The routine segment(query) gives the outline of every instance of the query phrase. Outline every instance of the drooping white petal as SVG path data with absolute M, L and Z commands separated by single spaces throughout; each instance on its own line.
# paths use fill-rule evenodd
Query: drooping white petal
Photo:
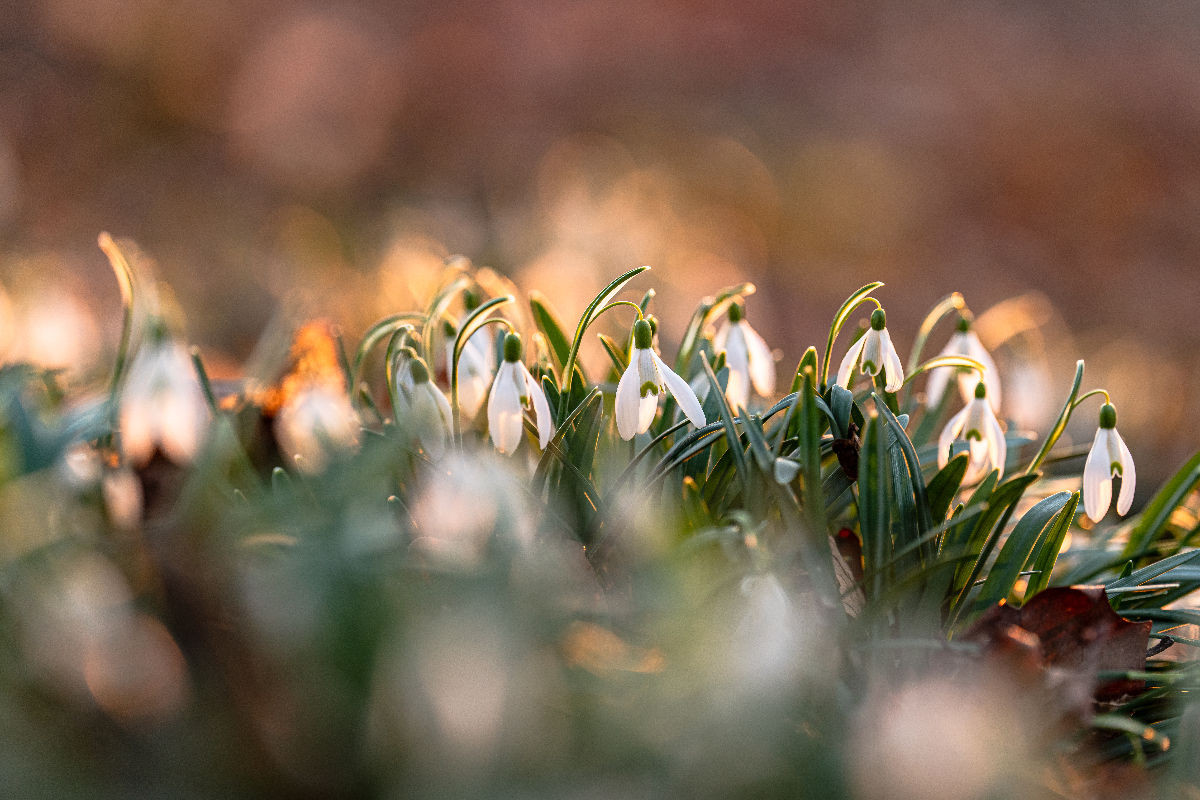
M 863 336 L 864 342 L 860 363 L 860 374 L 868 374 L 873 377 L 878 374 L 883 368 L 882 338 L 881 332 L 870 327 Z
M 1129 510 L 1134 497 L 1136 481 L 1136 472 L 1131 453 L 1115 428 L 1111 430 L 1121 453 L 1122 483 L 1117 503 L 1117 514 L 1124 516 Z
M 989 404 L 998 414 L 1001 406 L 1001 390 L 1000 377 L 994 361 L 973 331 L 957 334 L 962 337 L 962 353 L 984 365 Z M 965 399 L 971 397 L 980 378 L 973 370 L 958 373 L 959 391 Z
M 763 397 L 770 397 L 775 391 L 776 376 L 773 353 L 763 338 L 743 320 L 741 324 L 749 357 L 749 374 L 756 392 Z
M 164 341 L 146 345 L 133 359 L 122 395 L 119 421 L 124 452 L 131 462 L 139 465 L 148 462 L 157 447 L 172 461 L 181 464 L 189 463 L 193 458 L 209 422 L 210 412 L 186 349 L 176 342 Z
M 714 352 L 720 352 L 727 349 L 727 338 L 733 326 L 726 318 L 715 334 L 713 342 Z
M 518 446 L 521 439 L 523 410 L 520 397 L 524 388 L 523 381 L 516 371 L 516 363 L 505 361 L 499 368 L 489 397 L 487 410 L 490 436 L 497 451 L 504 455 L 512 454 Z
M 451 424 L 451 411 L 449 403 L 439 389 L 429 381 L 416 385 L 411 397 L 411 412 L 414 419 L 417 438 L 432 458 L 439 458 L 445 451 L 446 440 Z
M 654 351 L 650 349 L 636 351 L 639 383 L 639 390 L 638 433 L 644 433 L 652 423 L 657 409 L 659 398 L 658 394 L 663 390 L 663 380 L 655 365 Z M 657 389 L 657 393 L 649 391 L 647 384 L 651 384 Z M 642 394 L 642 386 L 647 388 L 646 394 Z
M 531 398 L 535 413 L 536 425 L 539 436 L 539 447 L 544 450 L 554 432 L 554 427 L 547 399 L 542 388 L 533 377 L 524 363 L 519 363 L 518 368 L 526 384 L 528 395 Z
M 849 389 L 849 383 L 854 366 L 865 345 L 870 332 L 869 330 L 868 333 L 859 338 L 849 349 L 840 364 L 837 376 L 837 384 Z
M 1107 513 L 1111 502 L 1112 482 L 1112 474 L 1108 443 L 1111 429 L 1099 428 L 1097 432 L 1085 463 L 1083 474 L 1083 493 L 1085 513 L 1094 522 L 1099 523 Z
M 928 371 L 926 389 L 926 403 L 928 407 L 934 407 L 939 403 L 950 380 L 957 371 L 955 367 L 938 367 Z M 952 355 L 964 355 L 966 346 L 964 335 L 960 332 L 955 332 L 939 355 L 943 356 Z M 964 401 L 968 401 L 972 395 L 964 397 Z
M 1007 445 L 1003 430 L 994 414 L 989 410 L 987 417 L 988 433 L 993 449 L 991 468 L 998 469 L 1002 477 L 1006 466 Z
M 310 473 L 322 472 L 328 459 L 330 450 L 348 450 L 359 444 L 360 428 L 358 417 L 345 393 L 319 383 L 313 383 L 299 390 L 284 403 L 276 417 L 274 430 L 282 451 L 293 458 L 301 469 Z
M 460 353 L 458 369 L 458 397 L 460 410 L 465 418 L 472 419 L 477 415 L 487 395 L 488 385 L 492 376 L 492 368 L 484 349 L 474 344 L 480 332 L 476 332 L 469 340 Z M 447 342 L 447 375 L 450 371 L 453 355 L 453 342 Z
M 892 341 L 889 333 L 885 328 L 879 332 L 881 355 L 883 362 L 882 366 L 885 374 L 885 389 L 889 392 L 897 392 L 904 384 L 904 375 L 902 363 Z
M 952 444 L 958 437 L 963 428 L 970 406 L 967 406 L 952 416 L 940 434 L 938 444 L 938 459 L 939 469 L 945 467 L 950 458 L 949 453 Z
M 726 364 L 729 370 L 725 394 L 728 401 L 733 409 L 748 407 L 750 388 L 750 362 L 744 330 L 744 320 L 729 326 L 729 332 L 724 343 L 724 349 L 726 356 Z
M 703 427 L 707 422 L 700 404 L 687 382 L 668 367 L 657 354 L 651 351 L 655 366 L 657 367 L 667 388 L 671 392 L 680 408 L 695 427 Z
M 618 432 L 622 439 L 630 441 L 638 432 L 641 400 L 640 393 L 641 382 L 639 377 L 638 362 L 637 356 L 639 351 L 634 349 L 629 365 L 622 375 L 618 384 L 615 401 L 615 413 Z

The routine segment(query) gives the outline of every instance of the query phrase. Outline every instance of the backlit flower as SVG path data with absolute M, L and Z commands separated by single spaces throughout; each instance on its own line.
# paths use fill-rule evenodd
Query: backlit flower
M 1101 407 L 1099 426 L 1085 464 L 1083 475 L 1083 497 L 1086 515 L 1094 522 L 1099 522 L 1107 513 L 1111 502 L 1113 477 L 1120 476 L 1122 480 L 1117 506 L 1117 513 L 1123 516 L 1129 511 L 1135 491 L 1136 476 L 1134 464 L 1130 452 L 1116 429 L 1116 410 L 1110 403 Z
M 1003 476 L 1006 458 L 1006 444 L 1003 432 L 986 398 L 987 388 L 985 382 L 981 381 L 975 385 L 973 399 L 960 411 L 951 418 L 940 435 L 938 445 L 938 457 L 939 469 L 949 462 L 951 447 L 955 441 L 966 441 L 969 457 L 968 466 L 963 481 L 964 486 L 983 480 L 992 470 L 999 470 Z
M 995 363 L 971 327 L 970 320 L 961 316 L 957 329 L 940 355 L 955 355 L 969 357 L 984 366 L 988 387 L 988 398 L 993 411 L 1000 412 L 1001 388 Z M 956 375 L 959 391 L 965 403 L 970 401 L 974 387 L 982 377 L 972 370 L 953 367 L 938 367 L 930 370 L 926 389 L 927 405 L 934 408 L 939 402 L 950 379 Z
M 209 423 L 210 413 L 208 405 L 186 348 L 159 329 L 140 349 L 130 365 L 122 395 L 119 419 L 122 447 L 129 461 L 136 466 L 147 464 L 157 449 L 175 463 L 182 465 L 191 463 Z
M 444 394 L 430 379 L 428 367 L 423 359 L 414 355 L 409 358 L 406 366 L 409 376 L 408 380 L 400 382 L 401 391 L 397 398 L 403 403 L 398 415 L 403 417 L 425 450 L 435 459 L 444 453 L 446 440 L 453 426 L 451 407 Z
M 554 428 L 548 403 L 541 387 L 521 360 L 523 348 L 520 335 L 509 333 L 504 340 L 504 359 L 499 368 L 492 386 L 487 409 L 489 434 L 497 451 L 505 455 L 513 453 L 520 442 L 525 409 L 532 405 L 535 413 L 540 448 L 544 449 L 552 436 Z
M 654 350 L 652 344 L 653 334 L 650 324 L 644 320 L 638 320 L 634 326 L 634 344 L 629 363 L 618 384 L 615 411 L 618 432 L 623 439 L 628 440 L 648 429 L 655 415 L 659 396 L 663 389 L 669 389 L 681 409 L 694 426 L 703 427 L 706 421 L 701 405 L 689 385 L 666 365 Z
M 469 337 L 459 354 L 458 373 L 458 400 L 461 413 L 468 419 L 473 419 L 478 413 L 488 395 L 488 387 L 492 380 L 495 367 L 493 361 L 494 357 L 493 342 L 490 331 L 485 328 L 480 328 Z M 453 365 L 453 355 L 455 331 L 451 323 L 447 323 L 446 359 L 446 374 L 450 376 Z
M 768 397 L 774 393 L 776 377 L 772 352 L 763 339 L 744 318 L 742 306 L 736 303 L 730 305 L 728 319 L 717 332 L 713 342 L 717 352 L 725 350 L 729 376 L 725 394 L 733 409 L 744 408 L 748 405 L 751 385 L 760 396 Z
M 870 329 L 852 345 L 842 361 L 838 372 L 837 383 L 848 388 L 854 365 L 861 360 L 860 372 L 869 374 L 873 377 L 883 371 L 885 375 L 885 389 L 891 393 L 900 389 L 904 382 L 903 366 L 885 326 L 886 322 L 885 312 L 880 308 L 873 312 L 870 319 Z
M 274 428 L 281 450 L 295 461 L 299 468 L 308 473 L 317 473 L 323 470 L 331 452 L 351 450 L 359 445 L 361 426 L 357 415 L 345 391 L 328 383 L 313 380 L 299 387 L 289 394 L 277 413 Z

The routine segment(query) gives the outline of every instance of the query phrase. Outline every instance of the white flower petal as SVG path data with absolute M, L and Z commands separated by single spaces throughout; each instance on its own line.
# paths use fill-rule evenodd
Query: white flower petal
M 764 397 L 769 397 L 774 394 L 776 382 L 776 373 L 773 353 L 761 335 L 743 321 L 745 338 L 749 356 L 749 369 L 752 382 L 757 393 Z
M 444 396 L 430 381 L 417 386 L 413 393 L 411 406 L 418 440 L 432 458 L 440 458 L 445 452 L 447 433 L 449 426 L 449 418 L 443 416 L 442 403 L 449 412 L 449 405 Z
M 992 468 L 998 469 L 1002 477 L 1006 468 L 1007 445 L 1003 430 L 995 416 L 989 408 L 987 416 L 988 435 L 992 446 Z
M 1108 443 L 1110 429 L 1099 428 L 1097 432 L 1085 463 L 1083 475 L 1083 492 L 1085 513 L 1095 523 L 1100 522 L 1107 513 L 1111 502 L 1112 477 Z
M 843 359 L 839 367 L 836 383 L 844 387 L 849 388 L 849 383 L 854 366 L 866 343 L 868 333 L 858 339 L 849 349 Z
M 956 375 L 957 369 L 953 367 L 937 367 L 927 372 L 926 397 L 926 404 L 930 407 L 936 406 L 940 401 L 950 379 Z M 961 332 L 955 332 L 938 356 L 959 355 L 964 355 L 967 346 L 964 336 Z M 964 395 L 964 402 L 969 401 L 970 397 Z
M 526 383 L 529 396 L 532 401 L 535 413 L 536 424 L 539 436 L 539 447 L 544 450 L 554 432 L 554 427 L 548 403 L 543 390 L 524 364 L 520 362 L 519 369 Z
M 980 341 L 974 331 L 969 331 L 963 335 L 963 345 L 966 355 L 981 363 L 986 370 L 985 375 L 988 391 L 988 400 L 994 412 L 999 413 L 1002 396 L 1000 378 L 995 362 Z M 973 396 L 975 385 L 979 380 L 979 376 L 972 370 L 959 375 L 960 390 L 965 398 Z
M 958 437 L 963 427 L 970 406 L 967 406 L 952 416 L 940 434 L 938 444 L 938 459 L 939 469 L 945 467 L 949 460 L 949 452 L 952 444 Z
M 671 392 L 680 408 L 696 428 L 703 427 L 707 422 L 700 404 L 687 382 L 668 367 L 657 354 L 652 352 L 653 359 L 667 387 Z
M 631 358 L 630 363 L 622 375 L 618 385 L 615 401 L 615 413 L 618 432 L 622 439 L 631 440 L 638 431 L 640 419 L 640 393 L 641 381 L 639 375 L 637 355 L 639 351 L 635 349 Z
M 504 455 L 512 454 L 518 446 L 521 439 L 523 411 L 520 399 L 521 389 L 515 363 L 506 361 L 501 366 L 494 381 L 488 404 L 489 434 L 497 451 Z
M 868 374 L 874 377 L 883 369 L 884 356 L 882 350 L 882 341 L 881 332 L 870 327 L 863 336 L 864 344 L 861 357 L 860 374 Z
M 731 326 L 724 345 L 726 365 L 729 371 L 725 394 L 729 403 L 735 410 L 746 407 L 749 403 L 750 381 L 750 367 L 749 354 L 743 328 L 744 321 Z
M 731 324 L 726 317 L 718 329 L 714 337 L 713 343 L 714 351 L 718 353 L 727 349 L 727 338 L 732 328 Z
M 885 376 L 885 389 L 889 392 L 897 392 L 904 384 L 904 373 L 901 361 L 888 332 L 886 328 L 878 332 L 881 343 L 881 354 Z
M 1123 516 L 1128 513 L 1134 497 L 1136 481 L 1136 472 L 1131 453 L 1123 440 L 1114 427 L 1113 434 L 1121 453 L 1122 477 L 1122 483 L 1117 503 L 1117 513 Z

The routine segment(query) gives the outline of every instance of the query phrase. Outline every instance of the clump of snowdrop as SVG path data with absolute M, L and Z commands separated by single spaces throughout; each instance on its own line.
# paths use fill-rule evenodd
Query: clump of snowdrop
M 660 393 L 665 389 L 669 390 L 690 422 L 697 427 L 704 427 L 706 421 L 701 405 L 689 384 L 667 366 L 653 348 L 653 331 L 649 322 L 639 318 L 633 328 L 634 342 L 628 365 L 619 382 L 616 394 L 616 419 L 619 436 L 628 441 L 637 434 L 646 432 L 654 418 Z
M 885 376 L 885 389 L 890 392 L 897 392 L 904 385 L 904 375 L 903 366 L 895 347 L 886 328 L 886 314 L 882 308 L 877 308 L 871 315 L 869 329 L 850 348 L 840 364 L 837 377 L 837 383 L 848 388 L 855 365 L 861 362 L 860 372 L 874 377 L 883 372 Z
M 745 320 L 743 307 L 735 302 L 730 305 L 727 319 L 718 330 L 714 339 L 714 349 L 725 352 L 729 375 L 725 395 L 734 410 L 748 407 L 751 386 L 759 396 L 768 397 L 775 392 L 775 378 L 774 359 L 770 349 L 763 338 Z

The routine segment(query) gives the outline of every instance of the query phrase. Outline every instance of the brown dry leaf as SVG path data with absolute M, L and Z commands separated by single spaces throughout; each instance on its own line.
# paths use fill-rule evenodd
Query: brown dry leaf
M 1126 621 L 1113 610 L 1102 586 L 1053 587 L 1039 593 L 1018 610 L 1001 604 L 987 611 L 966 635 L 968 639 L 983 642 L 990 651 L 1011 652 L 1018 643 L 1029 658 L 1033 656 L 1032 641 L 1022 641 L 1028 634 L 1036 638 L 1036 657 L 1041 669 L 1058 671 L 1093 684 L 1099 671 L 1141 671 L 1145 666 L 1151 623 Z M 1140 681 L 1115 681 L 1095 687 L 1096 699 L 1107 700 L 1141 690 L 1145 684 Z

